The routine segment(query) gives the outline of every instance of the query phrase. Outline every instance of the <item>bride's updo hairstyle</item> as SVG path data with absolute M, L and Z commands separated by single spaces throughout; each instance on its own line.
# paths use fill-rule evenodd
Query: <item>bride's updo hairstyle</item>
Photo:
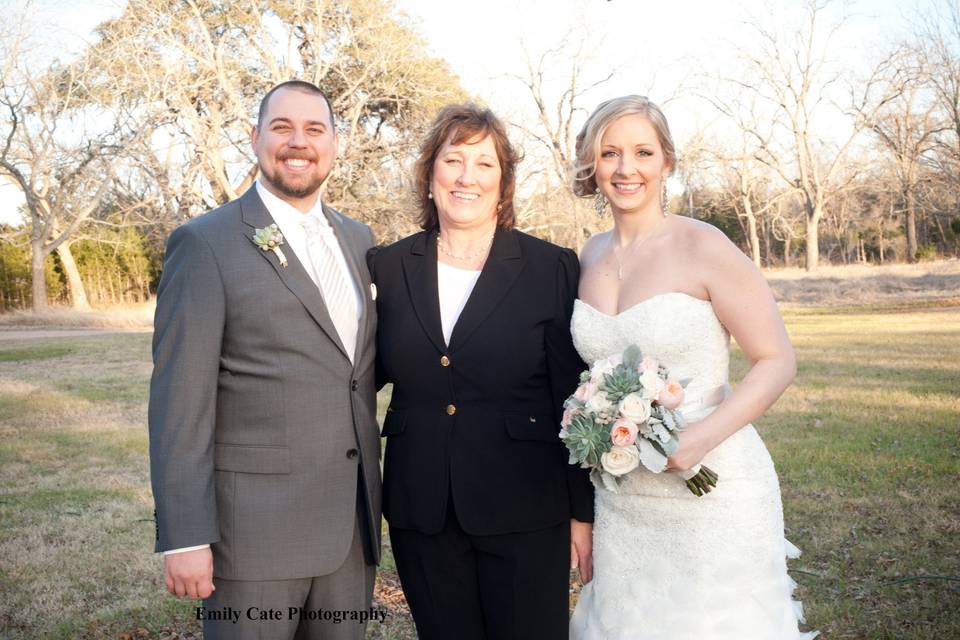
M 653 125 L 666 160 L 670 167 L 671 174 L 676 167 L 677 161 L 675 148 L 666 118 L 658 106 L 645 97 L 637 95 L 629 95 L 612 99 L 601 103 L 588 118 L 576 139 L 573 190 L 575 194 L 581 197 L 593 197 L 598 189 L 595 177 L 596 164 L 602 138 L 607 128 L 615 121 L 627 115 L 641 115 Z

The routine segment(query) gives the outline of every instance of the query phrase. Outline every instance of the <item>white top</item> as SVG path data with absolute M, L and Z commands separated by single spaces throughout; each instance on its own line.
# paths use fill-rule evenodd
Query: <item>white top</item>
M 454 327 L 481 273 L 481 270 L 469 270 L 457 268 L 443 263 L 438 260 L 438 292 L 442 330 L 445 342 L 448 345 Z
M 322 204 L 319 197 L 310 212 L 303 213 L 268 190 L 257 179 L 256 184 L 257 192 L 271 216 L 278 226 L 285 240 L 280 250 L 286 251 L 288 247 L 304 267 L 311 279 L 319 288 L 320 286 L 308 252 L 306 232 L 302 225 L 305 216 L 315 216 L 320 222 L 319 227 L 323 241 L 331 249 L 346 282 L 351 283 L 356 299 L 357 320 L 362 313 L 363 301 L 359 288 L 352 276 L 344 254 L 333 230 L 322 210 Z

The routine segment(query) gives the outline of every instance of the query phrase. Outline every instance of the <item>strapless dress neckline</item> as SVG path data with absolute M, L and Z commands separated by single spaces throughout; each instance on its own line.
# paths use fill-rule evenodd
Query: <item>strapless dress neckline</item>
M 681 296 L 697 302 L 708 304 L 712 304 L 711 300 L 705 300 L 684 292 L 671 291 L 655 294 L 629 306 L 615 314 L 611 314 L 601 311 L 578 297 L 574 302 L 582 306 L 595 313 L 608 318 L 617 318 L 633 311 L 652 301 L 662 298 L 672 296 Z

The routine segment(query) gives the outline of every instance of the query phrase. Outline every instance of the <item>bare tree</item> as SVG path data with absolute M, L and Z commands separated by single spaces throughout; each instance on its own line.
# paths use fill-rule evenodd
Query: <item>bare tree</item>
M 3 43 L 5 58 L 0 79 L 0 174 L 11 182 L 23 193 L 27 215 L 26 226 L 12 235 L 27 235 L 31 251 L 32 306 L 35 311 L 44 311 L 48 305 L 45 272 L 46 259 L 55 251 L 58 255 L 66 277 L 73 308 L 89 309 L 86 293 L 70 248 L 74 235 L 100 205 L 112 185 L 112 156 L 124 143 L 122 125 L 109 112 L 83 109 L 78 94 L 82 93 L 87 67 L 74 65 L 62 66 L 55 62 L 43 73 L 37 74 L 30 63 L 25 38 L 15 34 Z
M 950 0 L 945 0 L 929 13 L 921 17 L 917 30 L 917 46 L 921 53 L 928 84 L 934 96 L 942 123 L 942 128 L 935 138 L 935 153 L 931 158 L 935 165 L 938 180 L 949 194 L 952 190 L 952 198 L 937 197 L 955 211 L 960 211 L 960 4 Z
M 903 200 L 907 241 L 907 259 L 915 262 L 918 248 L 917 231 L 918 186 L 920 178 L 921 162 L 935 146 L 937 136 L 943 132 L 937 101 L 932 99 L 928 90 L 931 80 L 931 74 L 924 61 L 915 51 L 903 49 L 896 56 L 892 72 L 886 81 L 889 86 L 887 93 L 895 97 L 864 119 L 893 161 L 899 193 Z
M 585 95 L 613 78 L 615 71 L 606 72 L 595 79 L 587 79 L 589 59 L 585 52 L 589 45 L 585 35 L 576 40 L 569 32 L 558 44 L 537 55 L 525 47 L 526 74 L 515 74 L 511 77 L 524 85 L 534 105 L 536 122 L 528 124 L 517 122 L 513 124 L 546 155 L 546 166 L 539 171 L 538 185 L 529 201 L 528 214 L 541 213 L 544 220 L 538 225 L 525 227 L 529 232 L 555 223 L 557 209 L 570 216 L 570 223 L 558 223 L 574 229 L 568 240 L 579 251 L 585 239 L 585 220 L 586 206 L 571 190 L 577 120 L 587 112 L 582 103 Z
M 723 90 L 731 85 L 738 89 L 741 81 L 733 82 L 719 78 L 719 85 L 715 90 L 700 96 L 712 105 L 735 127 L 737 139 L 729 142 L 710 144 L 709 153 L 716 167 L 720 187 L 727 195 L 743 226 L 752 260 L 758 268 L 762 266 L 760 239 L 761 218 L 789 191 L 770 196 L 769 167 L 759 158 L 772 135 L 774 120 L 762 112 L 756 95 L 740 96 L 738 90 L 734 95 L 726 97 Z
M 804 0 L 804 22 L 789 38 L 781 37 L 772 18 L 768 25 L 755 20 L 748 25 L 756 40 L 757 50 L 741 49 L 741 54 L 754 73 L 751 79 L 732 79 L 743 92 L 769 104 L 775 124 L 775 129 L 749 128 L 748 133 L 756 139 L 757 147 L 756 158 L 767 165 L 799 195 L 805 213 L 807 270 L 816 270 L 819 259 L 819 225 L 826 207 L 849 183 L 840 179 L 848 151 L 865 124 L 863 118 L 849 118 L 850 131 L 838 140 L 822 134 L 836 129 L 818 123 L 819 111 L 831 103 L 830 94 L 841 79 L 841 70 L 835 67 L 828 53 L 832 38 L 843 25 L 843 19 L 820 29 L 829 0 Z M 879 73 L 889 62 L 884 60 L 853 96 L 853 105 L 846 113 L 870 114 L 890 98 L 875 96 Z M 776 135 L 785 130 L 786 136 Z
M 240 195 L 256 176 L 257 168 L 248 138 L 259 100 L 276 83 L 294 78 L 309 80 L 321 87 L 332 101 L 341 138 L 340 159 L 324 198 L 379 227 L 385 212 L 404 217 L 407 200 L 404 170 L 423 130 L 439 106 L 466 97 L 444 62 L 428 56 L 424 43 L 399 16 L 391 0 L 341 0 L 337 2 L 274 0 L 225 3 L 208 0 L 131 0 L 121 16 L 99 27 L 100 42 L 89 52 L 103 72 L 95 96 L 122 101 L 142 113 L 164 143 L 151 145 L 155 157 L 145 158 L 142 168 L 157 178 L 158 198 L 172 216 L 194 215 Z

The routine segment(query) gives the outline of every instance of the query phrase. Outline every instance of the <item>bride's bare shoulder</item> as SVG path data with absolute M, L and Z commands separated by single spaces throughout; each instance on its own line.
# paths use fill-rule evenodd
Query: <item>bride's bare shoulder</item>
M 740 252 L 739 248 L 718 228 L 706 222 L 685 216 L 674 216 L 674 220 L 677 237 L 681 244 L 691 252 L 700 257 L 721 256 L 730 252 Z
M 602 257 L 603 253 L 609 245 L 610 237 L 612 230 L 592 235 L 583 246 L 580 253 L 580 262 L 583 268 L 587 268 L 592 264 Z

